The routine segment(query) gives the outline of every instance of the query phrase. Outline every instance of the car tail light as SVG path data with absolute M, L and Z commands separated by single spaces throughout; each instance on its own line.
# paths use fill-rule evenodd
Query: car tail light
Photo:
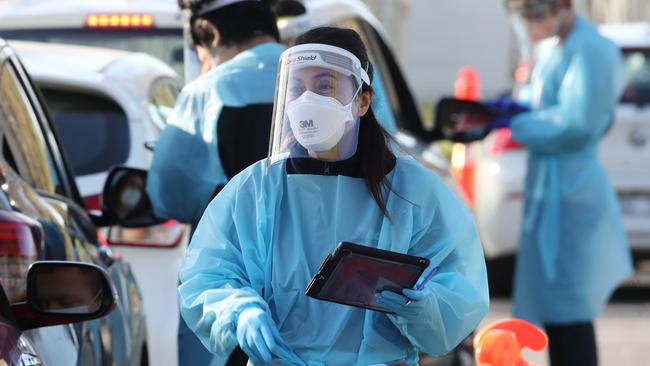
M 135 228 L 111 227 L 108 236 L 108 242 L 112 245 L 166 248 L 174 248 L 180 244 L 187 229 L 185 225 L 173 220 L 169 220 L 163 224 L 144 228 Z
M 27 272 L 30 265 L 38 259 L 39 254 L 43 249 L 43 232 L 40 224 L 36 221 L 22 214 L 16 212 L 0 211 L 0 281 L 10 302 L 23 301 L 25 293 Z
M 451 157 L 451 173 L 455 180 L 458 184 L 467 203 L 471 206 L 474 204 L 474 184 L 475 162 L 471 156 L 469 146 L 462 144 L 454 144 Z
M 88 196 L 84 197 L 84 203 L 86 207 L 87 210 L 101 210 L 101 195 L 91 195 L 93 196 Z
M 146 14 L 89 14 L 86 19 L 86 26 L 89 28 L 99 29 L 103 28 L 122 29 L 126 29 L 149 28 L 153 27 L 154 21 L 153 16 Z
M 494 142 L 491 147 L 490 151 L 492 155 L 498 155 L 508 151 L 517 150 L 523 149 L 523 145 L 512 139 L 512 131 L 509 129 L 500 129 L 492 133 L 495 134 L 494 138 Z

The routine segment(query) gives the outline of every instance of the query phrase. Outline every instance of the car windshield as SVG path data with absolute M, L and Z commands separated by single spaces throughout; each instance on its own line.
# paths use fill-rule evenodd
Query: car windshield
M 116 49 L 134 52 L 144 52 L 161 60 L 174 68 L 179 75 L 183 75 L 183 41 L 181 29 L 130 29 L 126 30 L 77 28 L 75 29 L 49 29 L 1 30 L 0 34 L 3 38 L 10 39 L 54 43 L 63 43 Z
M 629 81 L 623 96 L 622 101 L 624 103 L 630 103 L 640 105 L 650 104 L 650 50 L 648 49 L 638 50 L 632 49 L 623 51 L 628 69 L 629 75 Z

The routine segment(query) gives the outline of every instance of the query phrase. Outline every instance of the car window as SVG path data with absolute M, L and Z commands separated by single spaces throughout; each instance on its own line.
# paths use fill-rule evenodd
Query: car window
M 336 26 L 353 29 L 359 34 L 366 45 L 370 59 L 374 66 L 383 87 L 383 96 L 389 103 L 393 116 L 398 127 L 409 130 L 417 134 L 423 133 L 422 120 L 415 102 L 397 63 L 386 43 L 372 25 L 363 20 L 356 18 L 350 18 L 337 22 Z M 373 87 L 377 87 L 377 83 L 373 83 Z
M 106 97 L 93 94 L 83 91 L 74 91 L 64 90 L 49 86 L 43 86 L 41 90 L 47 104 L 56 130 L 66 152 L 75 175 L 80 176 L 104 172 L 113 165 L 123 163 L 128 159 L 130 148 L 130 136 L 128 120 L 125 112 L 117 103 Z
M 166 124 L 167 118 L 174 108 L 176 101 L 176 99 L 180 91 L 180 85 L 174 79 L 164 78 L 165 79 L 160 79 L 153 83 L 151 90 L 149 103 L 148 106 L 148 112 L 152 120 L 158 128 L 162 130 Z
M 631 103 L 639 105 L 650 104 L 650 50 L 625 50 L 623 51 L 629 74 L 628 84 L 625 90 L 622 100 L 623 103 Z
M 0 129 L 3 136 L 3 153 L 6 160 L 13 163 L 15 168 L 23 178 L 36 188 L 53 194 L 57 185 L 57 180 L 47 153 L 45 141 L 40 129 L 38 120 L 14 68 L 10 62 L 6 61 L 0 67 Z

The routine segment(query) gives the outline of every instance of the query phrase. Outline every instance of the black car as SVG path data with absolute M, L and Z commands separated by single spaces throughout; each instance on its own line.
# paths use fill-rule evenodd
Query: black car
M 3 352 L 17 345 L 28 351 L 29 358 L 13 365 L 148 365 L 147 340 L 141 295 L 129 265 L 102 243 L 98 234 L 98 225 L 111 225 L 110 215 L 98 214 L 90 215 L 85 209 L 68 164 L 37 91 L 11 48 L 0 38 L 0 169 L 0 279 L 6 299 L 1 316 L 7 321 L 0 324 L 0 328 L 24 331 L 17 341 L 2 341 Z M 23 322 L 27 312 L 37 310 L 30 301 L 36 296 L 28 292 L 28 269 L 38 260 L 88 263 L 105 271 L 117 295 L 114 311 L 83 318 L 83 310 L 75 320 L 65 316 L 57 323 L 47 322 L 48 314 L 41 312 L 36 323 Z M 88 320 L 74 324 L 70 321 Z M 45 328 L 44 325 L 61 324 Z

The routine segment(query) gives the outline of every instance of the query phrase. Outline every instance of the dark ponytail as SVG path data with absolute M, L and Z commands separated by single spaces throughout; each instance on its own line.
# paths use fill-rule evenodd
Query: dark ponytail
M 390 182 L 385 179 L 387 173 L 392 170 L 396 162 L 396 157 L 392 152 L 389 144 L 390 136 L 386 130 L 379 124 L 370 106 L 367 112 L 360 120 L 359 135 L 357 154 L 360 161 L 362 175 L 369 190 L 383 214 L 389 217 L 386 207 L 385 196 L 391 188 Z M 308 31 L 295 39 L 295 44 L 318 43 L 325 44 L 342 48 L 354 54 L 361 61 L 361 66 L 365 68 L 371 81 L 373 80 L 374 72 L 373 66 L 369 59 L 366 48 L 361 38 L 354 30 L 330 27 L 319 27 Z M 372 92 L 372 87 L 364 83 L 362 87 L 362 92 Z

